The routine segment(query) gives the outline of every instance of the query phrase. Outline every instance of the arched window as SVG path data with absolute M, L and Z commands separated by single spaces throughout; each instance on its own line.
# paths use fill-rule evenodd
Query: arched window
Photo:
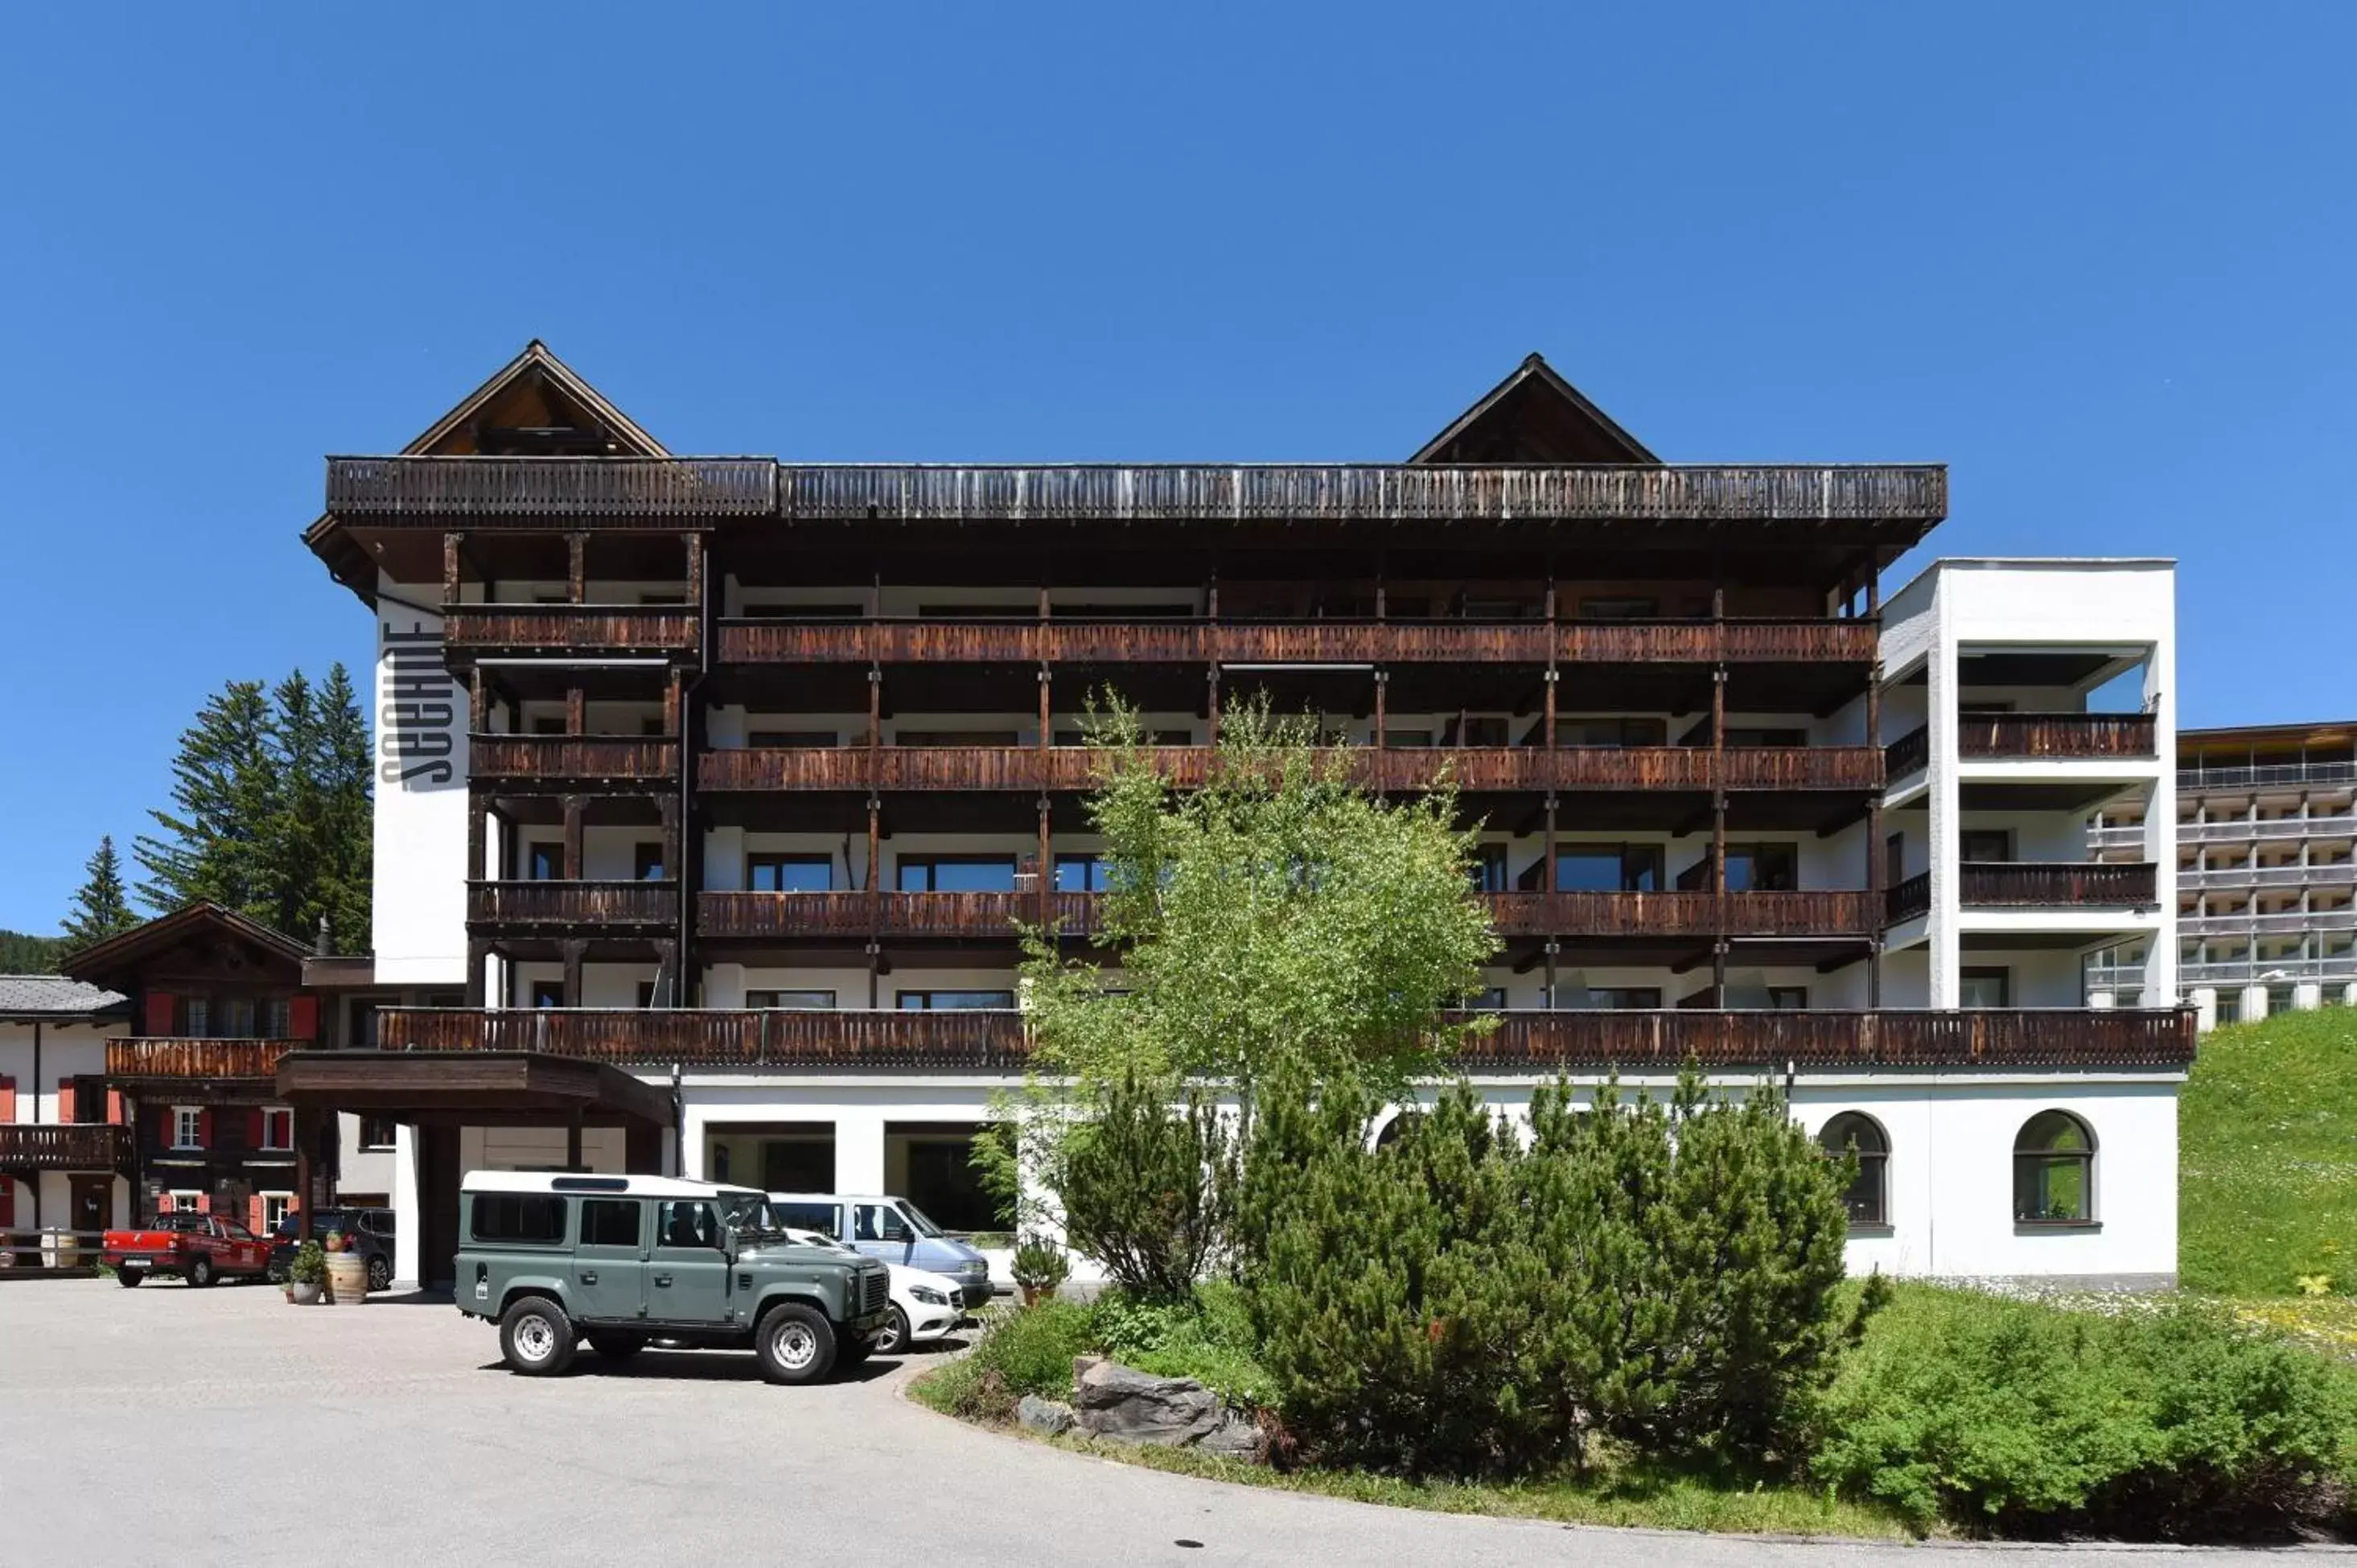
M 1374 1136 L 1373 1146 L 1378 1150 L 1394 1147 L 1413 1122 L 1421 1119 L 1423 1112 L 1416 1110 L 1403 1110 L 1383 1124 Z
M 2034 1115 L 2023 1125 L 2014 1146 L 2016 1221 L 2028 1224 L 2083 1224 L 2093 1220 L 2093 1165 L 2095 1146 L 2091 1129 L 2074 1114 L 2050 1109 Z
M 1874 1119 L 1861 1112 L 1845 1112 L 1829 1120 L 1818 1138 L 1828 1156 L 1837 1158 L 1855 1148 L 1858 1163 L 1857 1175 L 1844 1195 L 1849 1220 L 1853 1226 L 1881 1226 L 1889 1224 L 1887 1174 L 1889 1147 L 1886 1133 Z

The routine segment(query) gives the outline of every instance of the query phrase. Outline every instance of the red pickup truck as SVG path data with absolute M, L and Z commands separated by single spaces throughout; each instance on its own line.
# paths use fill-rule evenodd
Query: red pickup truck
M 135 1287 L 149 1275 L 178 1274 L 192 1286 L 210 1286 L 224 1277 L 264 1275 L 269 1264 L 270 1244 L 236 1222 L 210 1215 L 176 1212 L 158 1216 L 152 1230 L 107 1230 L 102 1240 L 102 1261 L 115 1271 L 119 1284 Z

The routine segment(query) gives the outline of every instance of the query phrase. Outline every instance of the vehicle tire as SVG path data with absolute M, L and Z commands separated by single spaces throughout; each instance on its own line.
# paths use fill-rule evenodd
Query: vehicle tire
M 145 1273 L 145 1270 L 117 1269 L 116 1273 L 117 1283 L 125 1288 L 133 1288 L 140 1284 Z
M 198 1288 L 209 1287 L 217 1283 L 219 1276 L 211 1259 L 201 1254 L 190 1261 L 184 1277 L 188 1285 Z
M 891 1306 L 887 1325 L 867 1343 L 874 1353 L 890 1355 L 905 1352 L 909 1347 L 910 1326 L 903 1310 L 896 1304 Z
M 804 1385 L 823 1380 L 837 1363 L 838 1345 L 833 1326 L 823 1314 L 808 1305 L 789 1302 L 774 1306 L 761 1320 L 755 1334 L 755 1348 L 764 1376 L 772 1382 Z
M 370 1257 L 367 1262 L 367 1289 L 373 1294 L 388 1291 L 392 1283 L 393 1273 L 389 1259 L 382 1253 Z
M 591 1333 L 587 1339 L 590 1347 L 601 1358 L 619 1361 L 634 1356 L 646 1345 L 642 1336 L 626 1333 Z
M 577 1350 L 576 1335 L 561 1307 L 546 1297 L 534 1295 L 520 1298 L 503 1315 L 500 1324 L 500 1347 L 503 1359 L 515 1373 L 529 1376 L 555 1376 L 568 1369 Z

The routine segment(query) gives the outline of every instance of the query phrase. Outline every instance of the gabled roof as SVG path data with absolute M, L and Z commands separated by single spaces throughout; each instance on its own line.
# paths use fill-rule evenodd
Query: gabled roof
M 0 975 L 0 1019 L 25 1020 L 73 1019 L 85 1018 L 122 1008 L 127 999 L 120 993 L 76 980 L 56 975 Z
M 297 966 L 313 951 L 308 946 L 258 921 L 214 902 L 199 902 L 70 954 L 60 963 L 61 970 L 72 979 L 101 983 L 118 977 L 135 977 L 140 964 L 153 955 L 168 950 L 200 933 L 210 931 L 245 941 Z
M 475 421 L 518 397 L 537 391 L 543 402 L 585 418 L 599 427 L 624 456 L 668 456 L 666 449 L 549 349 L 543 341 L 535 338 L 513 359 L 402 449 L 404 456 L 444 455 L 454 446 L 468 442 Z
M 1411 464 L 1491 463 L 1660 464 L 1659 458 L 1534 352 L 1504 379 L 1407 459 Z

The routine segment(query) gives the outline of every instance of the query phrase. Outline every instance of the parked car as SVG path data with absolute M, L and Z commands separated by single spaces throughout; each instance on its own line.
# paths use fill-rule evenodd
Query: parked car
M 389 1288 L 393 1277 L 395 1248 L 395 1215 L 390 1208 L 332 1208 L 313 1211 L 313 1237 L 323 1241 L 330 1231 L 340 1231 L 346 1239 L 347 1251 L 362 1256 L 367 1262 L 369 1290 L 379 1293 Z M 267 1274 L 272 1283 L 283 1283 L 299 1244 L 300 1217 L 291 1211 L 275 1228 Z
M 193 1286 L 209 1286 L 226 1277 L 256 1277 L 267 1273 L 270 1246 L 236 1221 L 208 1214 L 174 1212 L 157 1216 L 150 1228 L 105 1231 L 102 1237 L 101 1262 L 114 1270 L 119 1283 L 131 1288 L 149 1276 L 178 1275 Z
M 951 1237 L 907 1199 L 885 1196 L 770 1193 L 770 1203 L 790 1226 L 826 1235 L 866 1256 L 950 1277 L 959 1283 L 964 1306 L 977 1306 L 989 1300 L 993 1293 L 987 1260 L 978 1250 Z
M 891 1320 L 872 1343 L 875 1353 L 894 1354 L 907 1350 L 912 1344 L 939 1340 L 965 1319 L 960 1282 L 947 1276 L 887 1262 L 891 1282 Z M 790 1240 L 854 1256 L 861 1255 L 819 1232 L 789 1229 L 785 1233 Z
M 627 1359 L 655 1339 L 686 1348 L 752 1349 L 770 1381 L 807 1384 L 865 1359 L 889 1321 L 889 1273 L 879 1261 L 797 1243 L 760 1192 L 673 1178 L 478 1171 L 462 1179 L 456 1301 L 462 1314 L 499 1324 L 502 1358 L 519 1374 L 546 1376 L 566 1370 L 583 1342 L 602 1356 Z

